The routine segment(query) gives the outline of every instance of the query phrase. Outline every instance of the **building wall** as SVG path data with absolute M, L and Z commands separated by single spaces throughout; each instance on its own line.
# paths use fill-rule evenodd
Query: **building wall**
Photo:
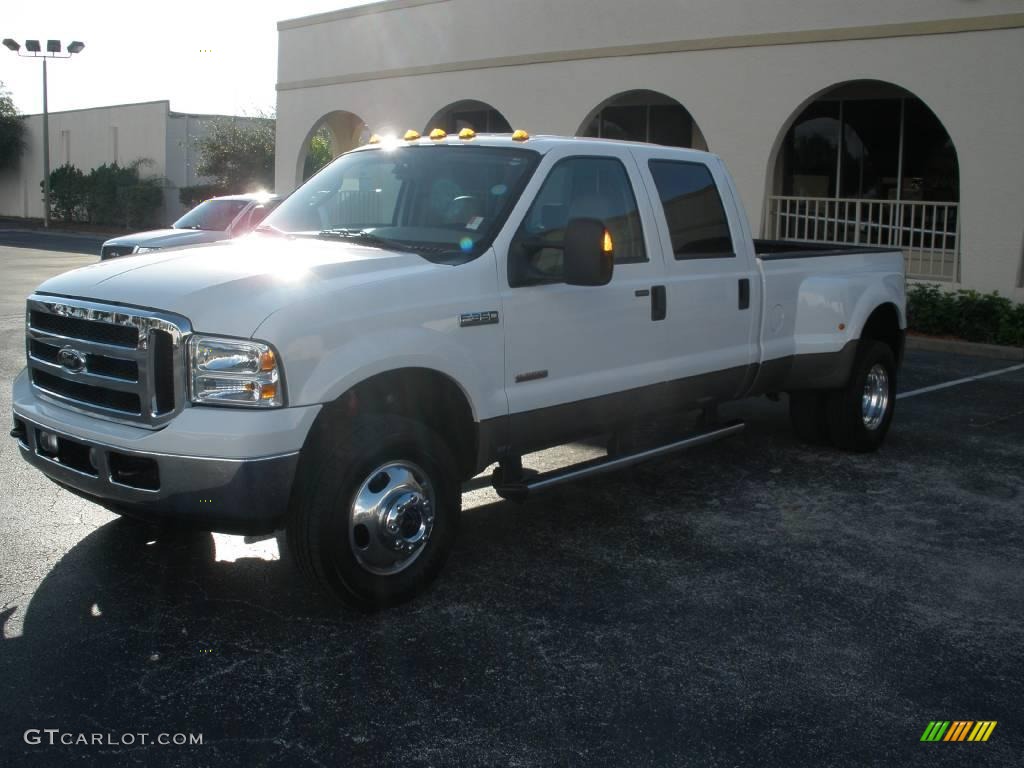
M 204 120 L 186 114 L 176 115 L 172 113 L 167 121 L 166 145 L 168 193 L 165 197 L 165 217 L 169 223 L 182 215 L 184 207 L 179 201 L 178 190 L 184 186 L 192 186 L 201 182 L 195 172 L 195 166 L 198 161 L 194 143 L 198 125 Z
M 378 134 L 420 127 L 446 103 L 474 98 L 496 107 L 513 125 L 538 133 L 574 134 L 597 105 L 619 92 L 651 89 L 673 97 L 689 110 L 712 151 L 722 156 L 731 169 L 755 230 L 759 229 L 779 145 L 791 121 L 812 98 L 839 83 L 873 78 L 899 85 L 923 100 L 940 117 L 959 153 L 962 215 L 962 284 L 1024 298 L 1024 289 L 1017 287 L 1024 221 L 1019 180 L 1024 177 L 1024 154 L 1018 150 L 1024 107 L 1018 76 L 1024 69 L 1024 18 L 1020 1 L 887 0 L 763 0 L 755 4 L 738 0 L 650 0 L 640 5 L 608 0 L 486 2 L 482 0 L 401 0 L 280 23 L 276 190 L 284 194 L 296 186 L 307 136 L 324 116 L 339 110 L 355 114 Z
M 68 162 L 85 172 L 103 164 L 117 162 L 122 166 L 142 157 L 153 162 L 142 169 L 142 175 L 163 176 L 166 172 L 166 134 L 168 101 L 154 102 L 50 113 L 49 117 L 50 165 L 52 170 Z M 27 148 L 18 169 L 0 174 L 0 215 L 42 218 L 44 211 L 40 184 L 43 178 L 43 115 L 30 115 L 25 118 L 27 127 Z
M 221 119 L 249 120 L 242 117 L 171 112 L 167 101 L 151 102 L 50 113 L 49 120 L 51 170 L 68 162 L 85 172 L 103 164 L 116 162 L 123 166 L 139 159 L 151 160 L 140 171 L 142 175 L 166 178 L 163 218 L 169 225 L 184 212 L 178 193 L 179 187 L 207 183 L 211 179 L 197 175 L 196 168 L 199 160 L 195 142 L 207 134 L 215 121 Z M 42 115 L 26 116 L 28 146 L 18 169 L 0 174 L 0 216 L 43 218 L 43 203 L 40 183 L 43 177 Z

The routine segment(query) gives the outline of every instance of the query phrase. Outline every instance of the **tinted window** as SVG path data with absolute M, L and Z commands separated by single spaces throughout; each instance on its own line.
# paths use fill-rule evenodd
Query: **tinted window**
M 243 200 L 209 200 L 201 204 L 187 213 L 175 222 L 172 226 L 179 229 L 193 229 L 215 231 L 224 231 L 249 203 Z
M 709 170 L 703 164 L 671 161 L 651 161 L 649 165 L 662 202 L 676 259 L 731 257 L 735 255 L 726 214 L 719 193 Z
M 274 201 L 265 204 L 261 204 L 257 206 L 250 212 L 248 224 L 248 228 L 253 228 L 262 222 L 263 220 L 279 203 Z
M 638 208 L 630 180 L 622 163 L 615 158 L 571 158 L 559 162 L 552 168 L 517 233 L 510 250 L 510 264 L 517 272 L 516 284 L 561 280 L 564 273 L 562 246 L 568 222 L 574 218 L 592 218 L 602 221 L 613 239 L 616 264 L 643 262 L 647 260 Z

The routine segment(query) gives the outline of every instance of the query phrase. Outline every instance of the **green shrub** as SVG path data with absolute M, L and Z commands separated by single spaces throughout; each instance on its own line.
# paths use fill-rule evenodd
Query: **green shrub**
M 118 203 L 124 213 L 127 229 L 144 229 L 153 228 L 161 224 L 160 218 L 163 211 L 164 194 L 162 185 L 159 179 L 140 179 L 137 183 L 119 188 Z
M 87 183 L 85 175 L 77 168 L 69 164 L 65 164 L 51 171 L 50 176 L 50 189 L 49 194 L 51 212 L 54 218 L 68 222 L 80 222 L 86 219 Z M 40 181 L 40 187 L 45 191 L 44 183 Z
M 114 164 L 104 164 L 85 174 L 75 166 L 65 165 L 50 172 L 50 205 L 55 219 L 67 222 L 85 222 L 136 229 L 158 225 L 162 217 L 164 180 L 160 178 L 140 178 L 139 169 L 150 161 L 138 160 L 125 167 Z
M 1024 304 L 1017 304 L 997 293 L 983 294 L 971 290 L 945 291 L 935 285 L 917 284 L 909 287 L 907 296 L 908 310 L 908 322 L 910 330 L 937 336 L 953 336 L 969 341 L 1018 346 L 1024 346 Z
M 93 169 L 88 176 L 89 195 L 88 200 L 89 221 L 94 224 L 128 226 L 122 199 L 125 193 L 119 193 L 120 188 L 132 186 L 138 182 L 138 168 L 121 167 L 116 163 L 112 164 L 104 164 Z

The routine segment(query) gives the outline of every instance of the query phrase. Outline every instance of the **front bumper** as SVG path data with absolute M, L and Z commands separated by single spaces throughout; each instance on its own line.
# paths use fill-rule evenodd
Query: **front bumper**
M 255 459 L 227 459 L 133 452 L 83 439 L 16 415 L 14 432 L 23 458 L 57 483 L 80 496 L 122 513 L 155 520 L 165 519 L 197 523 L 205 528 L 229 532 L 266 532 L 277 528 L 286 512 L 299 452 Z M 48 450 L 44 443 L 56 440 L 57 451 Z
M 154 430 L 115 423 L 65 409 L 36 398 L 24 372 L 15 379 L 13 395 L 14 430 L 22 457 L 58 484 L 83 497 L 121 513 L 144 518 L 186 521 L 208 529 L 227 532 L 268 532 L 279 526 L 286 512 L 302 443 L 320 407 L 274 409 L 262 412 L 223 408 L 188 408 L 161 429 Z

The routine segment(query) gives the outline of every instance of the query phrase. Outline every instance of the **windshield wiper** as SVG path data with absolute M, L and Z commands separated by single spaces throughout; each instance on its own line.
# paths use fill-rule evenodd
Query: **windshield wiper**
M 384 249 L 414 251 L 433 251 L 433 247 L 404 242 L 381 237 L 368 230 L 346 228 L 324 229 L 317 234 L 317 238 L 328 239 L 338 239 L 349 240 Z

